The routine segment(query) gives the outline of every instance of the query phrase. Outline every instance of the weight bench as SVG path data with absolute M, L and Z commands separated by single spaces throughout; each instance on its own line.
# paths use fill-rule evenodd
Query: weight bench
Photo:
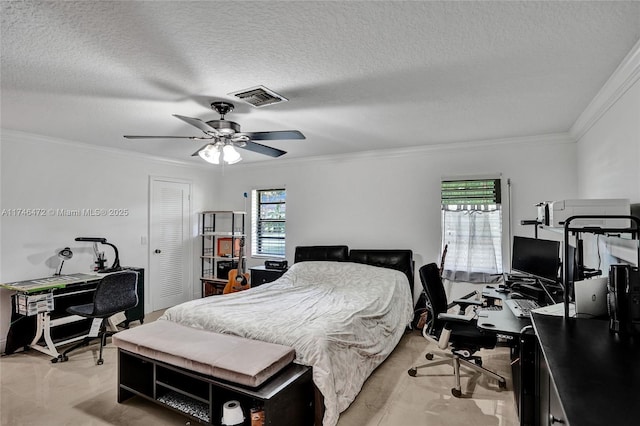
M 157 321 L 119 332 L 113 336 L 113 342 L 118 349 L 118 402 L 122 402 L 134 396 L 140 396 L 180 412 L 202 423 L 219 424 L 224 413 L 223 404 L 237 400 L 247 421 L 250 416 L 264 416 L 265 424 L 311 425 L 314 420 L 314 388 L 309 367 L 293 363 L 295 352 L 293 348 L 282 345 L 243 338 L 185 326 L 166 320 Z

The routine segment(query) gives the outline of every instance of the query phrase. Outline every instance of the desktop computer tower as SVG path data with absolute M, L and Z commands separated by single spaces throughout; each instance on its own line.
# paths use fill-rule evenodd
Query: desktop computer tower
M 610 328 L 611 332 L 623 334 L 640 334 L 640 275 L 637 267 L 625 264 L 610 265 L 608 291 L 608 306 L 610 321 Z
M 517 354 L 518 362 L 514 362 L 512 368 L 514 394 L 520 423 L 520 426 L 534 426 L 538 425 L 537 404 L 536 405 L 538 391 L 537 386 L 536 360 L 537 352 L 537 339 L 532 329 L 522 333 L 519 338 L 519 344 L 517 350 Z

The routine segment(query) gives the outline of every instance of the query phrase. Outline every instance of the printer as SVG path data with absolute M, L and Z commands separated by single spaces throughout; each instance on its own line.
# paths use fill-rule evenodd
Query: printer
M 569 217 L 583 215 L 617 215 L 630 216 L 630 199 L 569 199 L 564 200 L 542 203 L 538 207 L 538 221 L 543 224 L 550 227 L 564 227 L 565 222 Z M 630 224 L 628 219 L 597 219 L 576 219 L 571 222 L 571 227 L 628 228 Z

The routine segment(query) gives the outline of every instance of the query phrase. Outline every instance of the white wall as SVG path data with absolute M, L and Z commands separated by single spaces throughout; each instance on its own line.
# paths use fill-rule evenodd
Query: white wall
M 502 173 L 504 181 L 509 177 L 512 182 L 512 221 L 515 235 L 533 235 L 533 228 L 520 226 L 520 220 L 535 218 L 537 211 L 534 205 L 544 200 L 576 196 L 575 144 L 565 134 L 545 137 L 530 138 L 463 144 L 406 150 L 396 153 L 374 153 L 296 161 L 276 160 L 255 164 L 238 165 L 226 170 L 219 198 L 227 203 L 224 208 L 243 209 L 242 193 L 256 188 L 287 187 L 287 259 L 292 262 L 295 245 L 346 244 L 353 248 L 408 248 L 413 250 L 417 268 L 426 263 L 438 261 L 440 246 L 440 179 L 444 176 Z M 250 265 L 261 264 L 263 259 L 251 259 Z
M 577 140 L 577 169 L 578 189 L 580 198 L 629 198 L 632 204 L 640 202 L 640 40 L 606 83 L 579 119 L 572 130 Z M 585 234 L 585 262 L 588 266 L 597 267 L 599 261 L 605 275 L 608 270 L 608 263 L 623 261 L 637 263 L 637 248 L 634 242 L 612 238 L 606 239 L 600 238 L 600 256 L 598 256 L 595 239 Z M 608 252 L 614 257 L 603 256 Z
M 632 203 L 640 203 L 640 79 L 630 88 L 578 141 L 578 186 L 580 198 L 629 198 Z
M 81 209 L 129 209 L 126 216 L 98 216 L 72 217 L 49 213 L 45 216 L 12 216 L 7 211 L 0 219 L 2 234 L 0 240 L 0 266 L 2 283 L 53 275 L 58 267 L 57 251 L 66 246 L 72 247 L 75 256 L 64 264 L 64 273 L 89 272 L 93 259 L 91 243 L 74 242 L 74 238 L 80 236 L 103 236 L 118 247 L 122 266 L 141 266 L 148 271 L 148 246 L 142 244 L 142 237 L 149 241 L 148 226 L 149 176 L 159 176 L 189 180 L 192 184 L 192 198 L 193 274 L 194 296 L 200 296 L 197 226 L 197 212 L 214 207 L 216 181 L 218 174 L 215 168 L 150 158 L 129 152 L 101 149 L 82 144 L 8 131 L 2 132 L 1 180 L 2 209 Z M 3 348 L 10 317 L 10 293 L 2 290 L 0 294 L 0 344 Z M 145 301 L 146 311 L 150 308 L 148 273 L 146 273 Z M 109 264 L 114 260 L 112 248 L 103 246 Z

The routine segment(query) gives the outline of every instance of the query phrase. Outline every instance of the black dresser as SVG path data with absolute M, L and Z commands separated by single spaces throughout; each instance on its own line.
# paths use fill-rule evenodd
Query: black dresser
M 286 271 L 286 269 L 282 270 L 272 269 L 268 269 L 264 266 L 257 266 L 250 269 L 250 277 L 252 287 L 256 287 L 262 284 L 268 283 L 274 281 L 282 276 Z

